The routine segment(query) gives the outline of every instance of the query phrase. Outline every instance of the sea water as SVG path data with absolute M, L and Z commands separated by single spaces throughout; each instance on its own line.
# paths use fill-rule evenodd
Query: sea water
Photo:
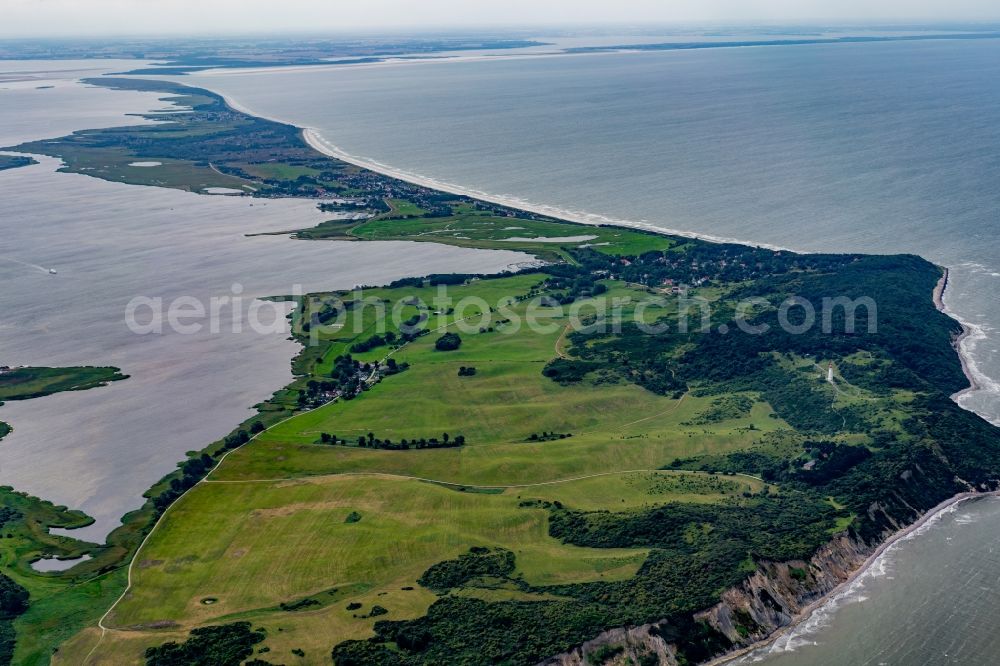
M 944 511 L 939 517 L 889 548 L 873 567 L 801 625 L 768 646 L 734 662 L 741 665 L 762 664 L 769 666 L 924 666 L 950 664 L 972 666 L 995 666 L 1000 649 L 1000 634 L 995 629 L 996 612 L 1000 604 L 1000 499 L 992 497 L 963 502 Z
M 1000 41 L 942 42 L 797 46 L 469 60 L 261 72 L 212 72 L 184 78 L 186 82 L 219 91 L 249 110 L 315 129 L 324 142 L 380 168 L 596 222 L 614 220 L 809 251 L 913 252 L 952 269 L 946 304 L 974 330 L 964 346 L 981 389 L 962 396 L 961 404 L 1000 424 L 1000 303 Z M 772 648 L 751 658 L 783 666 L 994 664 L 1000 647 L 992 621 L 1000 612 L 1000 500 L 961 504 L 916 536 L 893 547 L 849 592 Z

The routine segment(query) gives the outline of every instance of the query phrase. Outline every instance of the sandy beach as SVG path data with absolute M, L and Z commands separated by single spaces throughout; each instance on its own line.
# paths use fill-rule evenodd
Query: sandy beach
M 964 374 L 969 382 L 969 386 L 953 395 L 952 397 L 957 403 L 963 395 L 982 389 L 970 364 L 969 356 L 963 348 L 963 342 L 975 333 L 973 328 L 948 309 L 945 303 L 944 298 L 950 279 L 950 270 L 944 266 L 942 276 L 933 290 L 933 301 L 938 310 L 947 314 L 958 321 L 962 327 L 962 332 L 953 340 L 953 345 L 961 361 Z
M 950 271 L 947 267 L 943 267 L 943 274 L 937 283 L 933 291 L 932 297 L 935 305 L 939 311 L 945 311 L 945 307 L 943 299 L 944 293 L 947 287 L 950 275 Z
M 946 300 L 947 291 L 950 281 L 950 271 L 945 267 L 944 273 L 934 290 L 933 298 L 936 308 L 958 321 L 962 328 L 961 332 L 953 341 L 953 345 L 959 357 L 963 371 L 969 383 L 967 387 L 955 393 L 950 397 L 962 407 L 962 399 L 970 394 L 987 389 L 983 384 L 993 382 L 977 368 L 968 348 L 972 342 L 985 338 L 985 334 L 980 327 L 964 320 L 948 308 Z
M 513 197 L 497 195 L 462 187 L 393 168 L 383 164 L 353 156 L 323 138 L 314 128 L 303 128 L 302 134 L 305 141 L 317 151 L 345 162 L 421 186 L 461 196 L 465 196 L 537 214 L 583 224 L 596 225 L 607 225 L 641 229 L 659 234 L 679 236 L 717 243 L 732 243 L 775 250 L 798 251 L 790 248 L 728 237 L 717 236 L 661 227 L 646 223 L 590 213 L 586 213 L 537 204 Z M 256 116 L 251 110 L 237 109 Z M 233 106 L 232 100 L 226 99 L 227 103 Z

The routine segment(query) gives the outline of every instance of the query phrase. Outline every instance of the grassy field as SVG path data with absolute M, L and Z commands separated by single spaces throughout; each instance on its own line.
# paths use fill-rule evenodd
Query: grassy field
M 542 278 L 529 274 L 449 286 L 451 299 L 477 298 L 466 310 L 434 303 L 438 288 L 415 285 L 340 295 L 341 302 L 406 303 L 402 316 L 425 312 L 434 331 L 401 346 L 381 347 L 356 355 L 367 362 L 392 358 L 409 369 L 386 378 L 351 401 L 335 401 L 275 425 L 232 453 L 214 473 L 174 504 L 134 561 L 132 590 L 107 619 L 112 628 L 94 653 L 98 663 L 141 663 L 141 650 L 200 625 L 245 619 L 268 630 L 267 647 L 275 658 L 290 660 L 292 648 L 306 652 L 305 663 L 323 663 L 333 642 L 371 635 L 374 620 L 419 617 L 437 597 L 415 582 L 430 566 L 479 546 L 507 548 L 516 554 L 516 578 L 531 586 L 622 580 L 633 576 L 646 558 L 647 549 L 585 548 L 565 544 L 548 535 L 549 503 L 582 510 L 639 510 L 669 502 L 714 503 L 761 491 L 766 484 L 752 477 L 655 470 L 677 457 L 747 448 L 763 433 L 786 427 L 763 402 L 754 401 L 749 413 L 705 426 L 686 425 L 713 406 L 713 398 L 684 395 L 680 400 L 656 395 L 630 383 L 594 381 L 562 385 L 542 375 L 545 363 L 557 356 L 568 324 L 559 310 L 516 299 L 534 290 Z M 341 325 L 322 328 L 323 355 L 312 357 L 313 373 L 327 373 L 334 357 L 379 329 L 378 308 L 353 306 Z M 444 431 L 467 438 L 461 448 L 391 451 L 317 443 L 324 431 L 351 442 L 368 432 L 390 439 L 440 437 Z M 547 593 L 486 584 L 465 586 L 454 593 L 484 599 L 545 600 Z M 621 298 L 640 298 L 646 291 L 611 282 L 606 293 L 581 304 L 587 309 Z M 463 342 L 457 351 L 437 351 L 434 341 L 447 331 L 457 331 Z M 72 653 L 97 643 L 95 634 L 85 632 L 66 648 Z M 513 324 L 526 318 L 529 308 L 537 312 L 539 330 Z M 389 610 L 386 616 L 365 617 L 374 603 Z M 530 439 L 544 432 L 571 435 L 538 442 Z M 281 605 L 306 601 L 309 605 L 298 611 L 281 610 Z M 474 376 L 458 376 L 461 366 L 477 368 Z M 348 602 L 362 605 L 348 612 Z
M 225 174 L 199 158 L 179 159 L 167 151 L 157 152 L 156 145 L 184 140 L 199 140 L 222 132 L 236 130 L 240 124 L 219 118 L 215 127 L 192 121 L 185 114 L 167 113 L 154 113 L 147 116 L 156 123 L 127 128 L 80 131 L 60 142 L 40 142 L 23 145 L 25 152 L 36 152 L 61 158 L 65 164 L 59 171 L 80 173 L 111 181 L 133 184 L 173 188 L 194 192 L 202 192 L 211 187 L 224 187 L 250 192 L 254 190 L 254 181 Z M 164 98 L 164 101 L 193 106 L 212 102 L 212 98 L 197 94 L 182 94 Z M 122 137 L 130 134 L 130 139 L 122 146 L 106 141 L 106 131 Z M 131 166 L 136 162 L 160 162 L 155 166 Z M 135 144 L 131 140 L 141 136 Z
M 118 544 L 104 548 L 48 532 L 50 527 L 77 528 L 91 524 L 89 516 L 17 492 L 6 486 L 0 490 L 0 571 L 29 591 L 31 603 L 26 612 L 18 616 L 13 624 L 17 637 L 14 663 L 28 665 L 47 664 L 54 648 L 84 627 L 94 623 L 104 610 L 125 587 L 125 569 L 120 559 L 126 550 Z M 89 389 L 126 378 L 114 367 L 26 367 L 0 372 L 0 404 L 5 400 L 27 400 L 65 391 Z M 62 573 L 41 573 L 31 569 L 31 563 L 43 557 L 73 560 L 85 554 L 91 555 L 92 559 Z M 8 425 L 0 422 L 0 439 L 10 431 Z
M 390 207 L 390 212 L 386 217 L 401 217 L 420 216 L 425 215 L 427 211 L 412 202 L 402 199 L 388 198 L 385 203 Z
M 357 663 L 535 663 L 610 628 L 668 619 L 683 663 L 704 661 L 725 646 L 759 638 L 755 623 L 740 624 L 737 638 L 695 624 L 692 617 L 764 562 L 807 559 L 836 532 L 849 528 L 870 543 L 959 491 L 996 485 L 995 433 L 946 399 L 966 384 L 950 343 L 959 327 L 927 300 L 941 270 L 917 258 L 808 255 L 666 237 L 631 229 L 573 224 L 421 187 L 339 162 L 311 150 L 296 128 L 234 112 L 212 93 L 163 82 L 103 79 L 102 86 L 171 93 L 191 111 L 149 115 L 145 126 L 88 131 L 19 148 L 64 158 L 65 169 L 111 180 L 200 191 L 229 186 L 262 197 L 298 196 L 331 201 L 324 211 L 362 213 L 366 219 L 332 220 L 296 234 L 300 239 L 403 240 L 520 250 L 556 264 L 501 279 L 432 276 L 398 281 L 393 287 L 312 296 L 296 310 L 293 332 L 306 346 L 292 364 L 296 378 L 224 439 L 195 454 L 148 492 L 149 500 L 91 561 L 64 575 L 37 576 L 23 567 L 45 534 L 44 521 L 26 522 L 25 540 L 4 539 L 0 553 L 32 595 L 31 609 L 18 620 L 20 663 L 42 663 L 54 644 L 106 608 L 124 578 L 120 567 L 152 525 L 156 527 L 130 564 L 132 585 L 106 619 L 108 630 L 86 629 L 61 646 L 56 663 L 142 664 L 145 647 L 184 638 L 190 628 L 244 619 L 267 631 L 262 658 L 278 663 L 328 663 L 332 646 Z M 778 334 L 779 304 L 790 293 L 818 300 L 831 294 L 870 295 L 879 301 L 879 331 L 866 334 Z M 617 308 L 627 321 L 648 296 L 678 292 L 713 303 L 707 329 L 696 335 L 679 327 L 650 336 L 640 325 L 583 334 L 569 326 L 574 311 L 591 324 Z M 735 335 L 737 300 L 760 295 L 752 317 L 776 330 L 774 336 Z M 8 399 L 71 384 L 55 375 L 10 383 Z M 664 302 L 644 310 L 643 323 L 680 321 L 679 306 Z M 430 583 L 479 565 L 494 567 L 444 587 Z M 445 438 L 462 446 L 415 448 L 414 439 Z M 412 338 L 401 322 L 426 318 L 426 335 Z M 45 547 L 62 555 L 84 547 L 55 541 Z M 828 362 L 838 363 L 833 383 L 823 379 Z M 160 161 L 159 167 L 134 167 L 132 161 Z M 375 642 L 342 643 L 375 634 Z M 448 333 L 450 351 L 436 342 Z M 414 621 L 377 625 L 378 619 Z
M 155 167 L 131 166 L 138 161 L 152 160 L 148 155 L 139 160 L 125 151 L 109 149 L 97 151 L 85 149 L 75 151 L 68 149 L 59 156 L 74 166 L 60 169 L 66 171 L 76 171 L 111 181 L 142 185 L 173 188 L 193 192 L 205 192 L 210 188 L 218 187 L 237 190 L 250 193 L 254 186 L 246 180 L 223 174 L 190 161 L 156 157 L 161 164 Z
M 591 246 L 600 251 L 615 254 L 635 254 L 645 251 L 667 249 L 676 244 L 675 240 L 662 236 L 616 227 L 576 224 L 566 222 L 505 217 L 463 206 L 455 206 L 455 214 L 445 217 L 404 217 L 418 214 L 413 210 L 395 209 L 398 215 L 381 216 L 353 227 L 349 234 L 365 240 L 411 240 L 435 242 L 466 247 L 520 249 L 528 252 L 548 254 L 562 247 Z
M 390 356 L 399 363 L 410 363 L 410 370 L 388 377 L 353 400 L 333 402 L 271 428 L 251 445 L 232 454 L 215 479 L 249 479 L 373 471 L 422 477 L 462 484 L 507 485 L 561 479 L 603 471 L 657 468 L 677 456 L 722 452 L 746 446 L 763 432 L 786 426 L 758 401 L 748 415 L 706 427 L 683 425 L 710 406 L 711 400 L 687 395 L 678 400 L 652 393 L 632 384 L 616 382 L 557 383 L 541 374 L 546 362 L 554 358 L 568 323 L 558 311 L 521 302 L 502 312 L 489 312 L 484 304 L 503 302 L 526 291 L 539 280 L 537 276 L 525 275 L 502 279 L 478 281 L 447 292 L 456 300 L 475 294 L 483 300 L 466 311 L 431 317 L 428 325 L 436 331 L 395 350 L 382 347 L 357 356 L 365 361 Z M 467 446 L 455 449 L 392 451 L 316 444 L 324 431 L 351 442 L 368 433 L 393 440 L 465 435 Z M 346 352 L 351 342 L 364 337 L 376 326 L 373 308 L 329 334 L 335 343 L 317 368 L 324 372 L 334 355 Z M 371 290 L 366 295 L 378 301 L 404 302 L 413 297 L 429 303 L 437 293 L 433 287 Z M 436 351 L 435 339 L 445 331 L 458 331 L 463 343 L 457 351 Z M 591 303 L 607 303 L 611 298 L 642 297 L 644 293 L 614 283 L 611 290 Z M 568 438 L 542 442 L 530 442 L 531 435 L 545 432 L 568 434 Z M 513 323 L 526 320 L 529 308 L 538 314 L 535 328 Z M 462 366 L 476 368 L 475 376 L 458 376 Z
M 104 608 L 125 588 L 125 570 L 122 566 L 103 574 L 90 567 L 82 566 L 65 573 L 38 573 L 29 564 L 42 556 L 72 559 L 88 553 L 100 558 L 101 548 L 61 536 L 49 534 L 49 527 L 75 528 L 90 524 L 90 518 L 79 512 L 68 510 L 3 487 L 0 491 L 0 535 L 0 570 L 29 591 L 31 603 L 27 611 L 16 619 L 14 625 L 18 638 L 14 663 L 31 665 L 47 663 L 53 648 L 84 627 L 95 623 Z
M 39 163 L 32 158 L 24 156 L 4 155 L 0 155 L 0 171 L 27 166 Z
M 206 483 L 184 498 L 141 553 L 135 570 L 136 592 L 128 602 L 117 606 L 112 621 L 115 626 L 146 625 L 164 620 L 195 622 L 251 611 L 271 610 L 281 601 L 292 601 L 336 588 L 350 588 L 339 598 L 343 601 L 378 602 L 387 607 L 403 586 L 414 586 L 421 573 L 439 560 L 452 558 L 474 545 L 509 547 L 519 554 L 521 576 L 532 583 L 541 584 L 630 575 L 641 561 L 642 552 L 568 547 L 547 535 L 547 512 L 539 508 L 520 508 L 517 496 L 469 493 L 415 480 L 376 476 L 350 476 L 267 483 Z M 289 567 L 283 553 L 294 554 L 296 567 Z M 345 520 L 352 511 L 361 514 L 358 523 Z M 218 600 L 208 606 L 200 601 L 205 597 Z
M 374 475 L 325 477 L 281 482 L 204 483 L 179 501 L 136 559 L 133 592 L 117 606 L 108 624 L 125 631 L 111 631 L 97 650 L 95 663 L 139 663 L 143 648 L 196 625 L 244 619 L 268 630 L 266 645 L 274 658 L 289 659 L 291 649 L 300 648 L 310 656 L 304 663 L 325 663 L 331 640 L 367 636 L 375 620 L 419 617 L 437 597 L 415 582 L 431 564 L 460 555 L 471 546 L 507 547 L 517 555 L 517 577 L 534 586 L 626 578 L 634 574 L 645 558 L 645 549 L 590 549 L 565 545 L 547 535 L 548 512 L 540 506 L 523 506 L 530 499 L 564 502 L 569 507 L 638 507 L 669 501 L 716 502 L 762 484 L 753 479 L 667 472 L 625 474 L 512 490 L 499 495 L 465 492 L 415 480 Z M 466 587 L 459 594 L 491 598 L 534 598 L 515 589 Z M 312 599 L 315 603 L 298 611 L 281 610 L 280 604 Z M 365 617 L 375 603 L 390 612 L 377 618 Z M 345 521 L 352 511 L 362 516 L 358 522 Z M 348 603 L 361 606 L 347 611 Z
M 0 373 L 0 402 L 7 400 L 25 400 L 44 396 L 63 391 L 84 390 L 105 385 L 110 382 L 126 379 L 116 368 L 84 367 L 50 368 L 33 367 L 14 369 Z

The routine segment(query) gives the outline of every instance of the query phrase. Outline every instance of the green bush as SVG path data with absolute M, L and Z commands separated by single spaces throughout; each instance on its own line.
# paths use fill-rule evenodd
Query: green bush
M 439 562 L 431 567 L 418 579 L 418 583 L 437 592 L 442 593 L 463 585 L 476 578 L 484 576 L 504 577 L 513 572 L 515 563 L 514 553 L 501 549 L 492 550 L 475 546 L 468 553 L 464 553 L 456 559 Z
M 146 650 L 145 656 L 147 666 L 236 666 L 252 656 L 254 651 L 253 647 L 265 639 L 264 631 L 253 631 L 249 622 L 236 622 L 236 623 L 198 628 L 191 631 L 187 640 L 183 643 L 169 642 L 157 647 L 151 647 Z
M 446 333 L 436 340 L 435 347 L 438 351 L 453 351 L 458 349 L 461 344 L 461 338 L 457 333 Z

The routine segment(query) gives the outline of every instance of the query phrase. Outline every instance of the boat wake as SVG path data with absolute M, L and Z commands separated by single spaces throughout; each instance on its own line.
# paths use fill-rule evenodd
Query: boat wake
M 56 273 L 55 269 L 48 268 L 35 264 L 23 261 L 10 257 L 0 257 L 1 260 L 17 264 L 22 266 L 40 271 L 44 273 L 52 274 Z

